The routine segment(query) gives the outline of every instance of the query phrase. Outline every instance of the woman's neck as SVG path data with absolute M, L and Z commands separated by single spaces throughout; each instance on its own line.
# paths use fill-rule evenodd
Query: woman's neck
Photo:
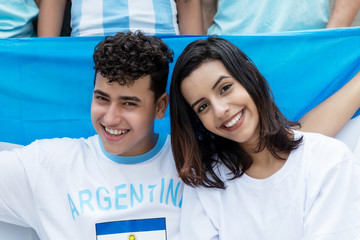
M 247 143 L 239 143 L 239 146 L 248 154 L 249 154 L 253 161 L 249 169 L 248 168 L 245 172 L 248 176 L 259 179 L 264 179 L 269 177 L 279 171 L 285 163 L 288 158 L 290 153 L 277 152 L 278 156 L 282 159 L 276 157 L 265 147 L 262 151 L 258 152 L 254 150 L 258 148 L 258 139 L 255 140 L 246 142 Z M 288 132 L 290 138 L 294 139 L 294 135 L 292 131 Z
M 281 169 L 284 164 L 285 164 L 286 160 L 279 159 L 273 156 L 273 154 L 266 148 L 258 153 L 253 152 L 255 151 L 247 151 L 247 152 L 251 157 L 253 160 L 253 162 L 249 169 L 248 168 L 245 172 L 248 176 L 259 179 L 264 179 L 269 177 Z M 288 158 L 289 154 L 280 154 L 281 158 L 286 159 Z

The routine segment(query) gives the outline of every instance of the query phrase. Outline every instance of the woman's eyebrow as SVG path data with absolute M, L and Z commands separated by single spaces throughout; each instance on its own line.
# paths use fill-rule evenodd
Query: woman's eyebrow
M 213 91 L 219 83 L 224 79 L 229 78 L 229 76 L 220 76 L 213 86 L 212 89 Z
M 192 104 L 191 105 L 192 108 L 194 108 L 197 104 L 203 100 L 205 99 L 203 98 L 201 98 L 199 99 Z
M 224 79 L 229 78 L 229 76 L 222 75 L 224 76 L 220 76 L 215 83 L 212 88 L 212 90 L 214 90 L 220 82 Z M 199 99 L 192 104 L 191 105 L 192 109 L 193 108 L 200 102 L 205 98 L 201 98 Z

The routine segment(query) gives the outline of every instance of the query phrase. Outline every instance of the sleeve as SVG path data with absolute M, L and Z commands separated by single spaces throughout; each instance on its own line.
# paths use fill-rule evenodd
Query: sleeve
M 360 239 L 360 162 L 353 157 L 349 152 L 345 160 L 330 168 L 324 175 L 319 182 L 314 184 L 318 189 L 314 195 L 313 199 L 307 208 L 304 221 L 304 239 L 309 240 L 319 240 Z
M 34 155 L 34 151 L 32 146 L 28 146 L 21 149 L 17 149 L 9 151 L 0 151 L 0 221 L 1 221 L 26 227 L 33 227 L 33 219 L 37 216 L 34 198 L 29 179 L 29 171 L 25 168 L 24 158 L 28 158 L 31 159 Z
M 181 212 L 180 231 L 181 235 L 181 239 L 211 240 L 219 240 L 218 231 L 207 214 L 204 207 L 199 198 L 199 196 L 196 188 L 185 186 L 184 191 L 183 198 L 183 202 Z

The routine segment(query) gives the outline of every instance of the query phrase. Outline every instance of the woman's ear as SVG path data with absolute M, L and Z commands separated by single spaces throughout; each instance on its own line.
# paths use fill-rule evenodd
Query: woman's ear
M 163 118 L 165 114 L 167 107 L 169 103 L 169 95 L 166 93 L 164 93 L 157 99 L 156 104 L 156 111 L 155 118 L 159 120 Z

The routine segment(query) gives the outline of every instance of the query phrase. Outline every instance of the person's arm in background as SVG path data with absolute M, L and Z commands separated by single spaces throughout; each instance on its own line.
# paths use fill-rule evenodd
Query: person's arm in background
M 41 0 L 34 0 L 35 4 L 39 7 L 40 7 Z
M 331 28 L 348 27 L 351 25 L 358 12 L 360 8 L 360 0 L 335 0 L 334 7 L 327 25 L 326 28 Z
M 214 22 L 214 17 L 217 11 L 217 5 L 218 1 L 216 0 L 201 0 L 202 8 L 203 27 L 204 34 L 208 33 L 207 32 L 207 30 Z
M 38 37 L 53 37 L 60 36 L 63 20 L 66 3 L 66 0 L 41 0 L 39 13 L 38 20 L 38 27 L 37 31 L 38 33 Z
M 358 72 L 353 78 L 340 89 L 332 95 L 310 111 L 299 120 L 301 126 L 300 131 L 313 132 L 321 133 L 328 136 L 333 137 L 340 131 L 351 118 L 360 107 L 360 72 Z
M 177 5 L 178 19 L 180 34 L 184 35 L 200 35 L 204 34 L 203 31 L 202 17 L 201 0 L 177 0 L 176 3 Z

